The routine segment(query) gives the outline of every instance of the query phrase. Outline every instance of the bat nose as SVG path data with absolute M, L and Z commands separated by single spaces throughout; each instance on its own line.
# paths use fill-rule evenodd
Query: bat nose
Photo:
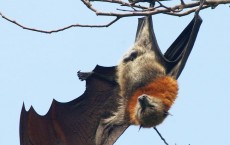
M 147 104 L 148 106 L 148 101 L 147 97 L 149 96 L 146 95 L 142 95 L 138 97 L 138 102 L 139 100 L 140 105 L 143 109 L 146 108 Z
M 139 101 L 143 101 L 147 100 L 147 95 L 141 95 L 143 96 L 139 96 L 138 99 Z

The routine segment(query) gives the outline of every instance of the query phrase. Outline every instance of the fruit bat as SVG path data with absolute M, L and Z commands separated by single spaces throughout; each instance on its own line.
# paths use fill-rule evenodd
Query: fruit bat
M 19 133 L 20 131 L 20 144 L 23 145 L 112 145 L 130 125 L 139 125 L 143 127 L 151 127 L 159 124 L 168 116 L 168 111 L 176 97 L 178 88 L 176 79 L 180 76 L 195 42 L 202 20 L 197 13 L 192 20 L 167 50 L 163 55 L 159 48 L 153 29 L 151 16 L 140 18 L 138 24 L 135 42 L 132 48 L 123 58 L 121 62 L 117 66 L 109 67 L 105 67 L 97 65 L 92 72 L 78 72 L 79 79 L 86 81 L 86 90 L 81 96 L 69 102 L 63 103 L 53 100 L 50 108 L 47 114 L 43 116 L 37 114 L 33 107 L 26 111 L 24 105 L 21 111 Z
M 168 112 L 177 97 L 178 91 L 178 87 L 177 80 L 183 69 L 194 44 L 197 35 L 202 21 L 196 13 L 194 18 L 179 36 L 168 49 L 164 55 L 161 53 L 153 30 L 151 17 L 147 17 L 140 23 L 135 42 L 132 48 L 124 57 L 117 67 L 116 80 L 119 86 L 120 104 L 119 108 L 115 115 L 110 119 L 109 123 L 114 124 L 120 124 L 139 125 L 142 127 L 154 127 L 162 122 L 168 116 Z

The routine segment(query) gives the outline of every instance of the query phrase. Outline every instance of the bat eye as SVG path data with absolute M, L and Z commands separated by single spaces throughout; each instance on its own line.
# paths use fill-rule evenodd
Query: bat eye
M 138 54 L 139 53 L 135 50 L 132 50 L 129 54 L 125 55 L 124 59 L 123 60 L 124 62 L 133 61 L 135 58 L 136 60 L 136 58 Z

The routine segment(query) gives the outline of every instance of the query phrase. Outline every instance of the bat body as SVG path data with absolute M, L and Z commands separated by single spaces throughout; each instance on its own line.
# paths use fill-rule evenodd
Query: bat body
M 112 145 L 127 128 L 130 125 L 140 125 L 144 127 L 151 127 L 159 124 L 168 116 L 168 111 L 176 98 L 178 90 L 177 79 L 183 69 L 194 44 L 202 20 L 197 13 L 193 19 L 169 48 L 164 55 L 160 52 L 153 30 L 151 17 L 140 18 L 139 21 L 135 43 L 131 50 L 126 54 L 118 66 L 108 67 L 97 66 L 91 73 L 78 72 L 80 80 L 86 80 L 86 90 L 81 96 L 69 102 L 61 103 L 54 100 L 47 114 L 43 116 L 38 115 L 32 107 L 27 112 L 23 106 L 20 119 L 20 144 L 23 145 Z
M 201 22 L 200 16 L 196 15 L 194 19 L 190 23 L 176 40 L 169 48 L 164 55 L 161 53 L 153 30 L 151 16 L 141 20 L 137 33 L 135 43 L 131 50 L 126 53 L 122 61 L 118 64 L 116 76 L 119 86 L 120 106 L 115 115 L 106 120 L 112 124 L 126 124 L 139 125 L 143 127 L 154 127 L 162 122 L 167 117 L 169 110 L 176 98 L 178 93 L 178 88 L 177 79 L 182 71 L 194 44 Z

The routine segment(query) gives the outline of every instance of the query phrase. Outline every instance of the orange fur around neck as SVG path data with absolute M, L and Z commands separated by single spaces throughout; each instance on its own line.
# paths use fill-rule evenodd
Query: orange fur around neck
M 168 111 L 172 105 L 176 98 L 178 93 L 178 85 L 176 80 L 171 77 L 167 76 L 163 76 L 165 77 L 160 77 L 156 79 L 152 82 L 141 88 L 137 89 L 129 99 L 128 102 L 127 110 L 129 114 L 131 122 L 135 124 L 138 124 L 138 122 L 135 118 L 135 114 L 136 108 L 138 101 L 138 97 L 144 94 L 160 99 L 164 105 L 164 111 Z

